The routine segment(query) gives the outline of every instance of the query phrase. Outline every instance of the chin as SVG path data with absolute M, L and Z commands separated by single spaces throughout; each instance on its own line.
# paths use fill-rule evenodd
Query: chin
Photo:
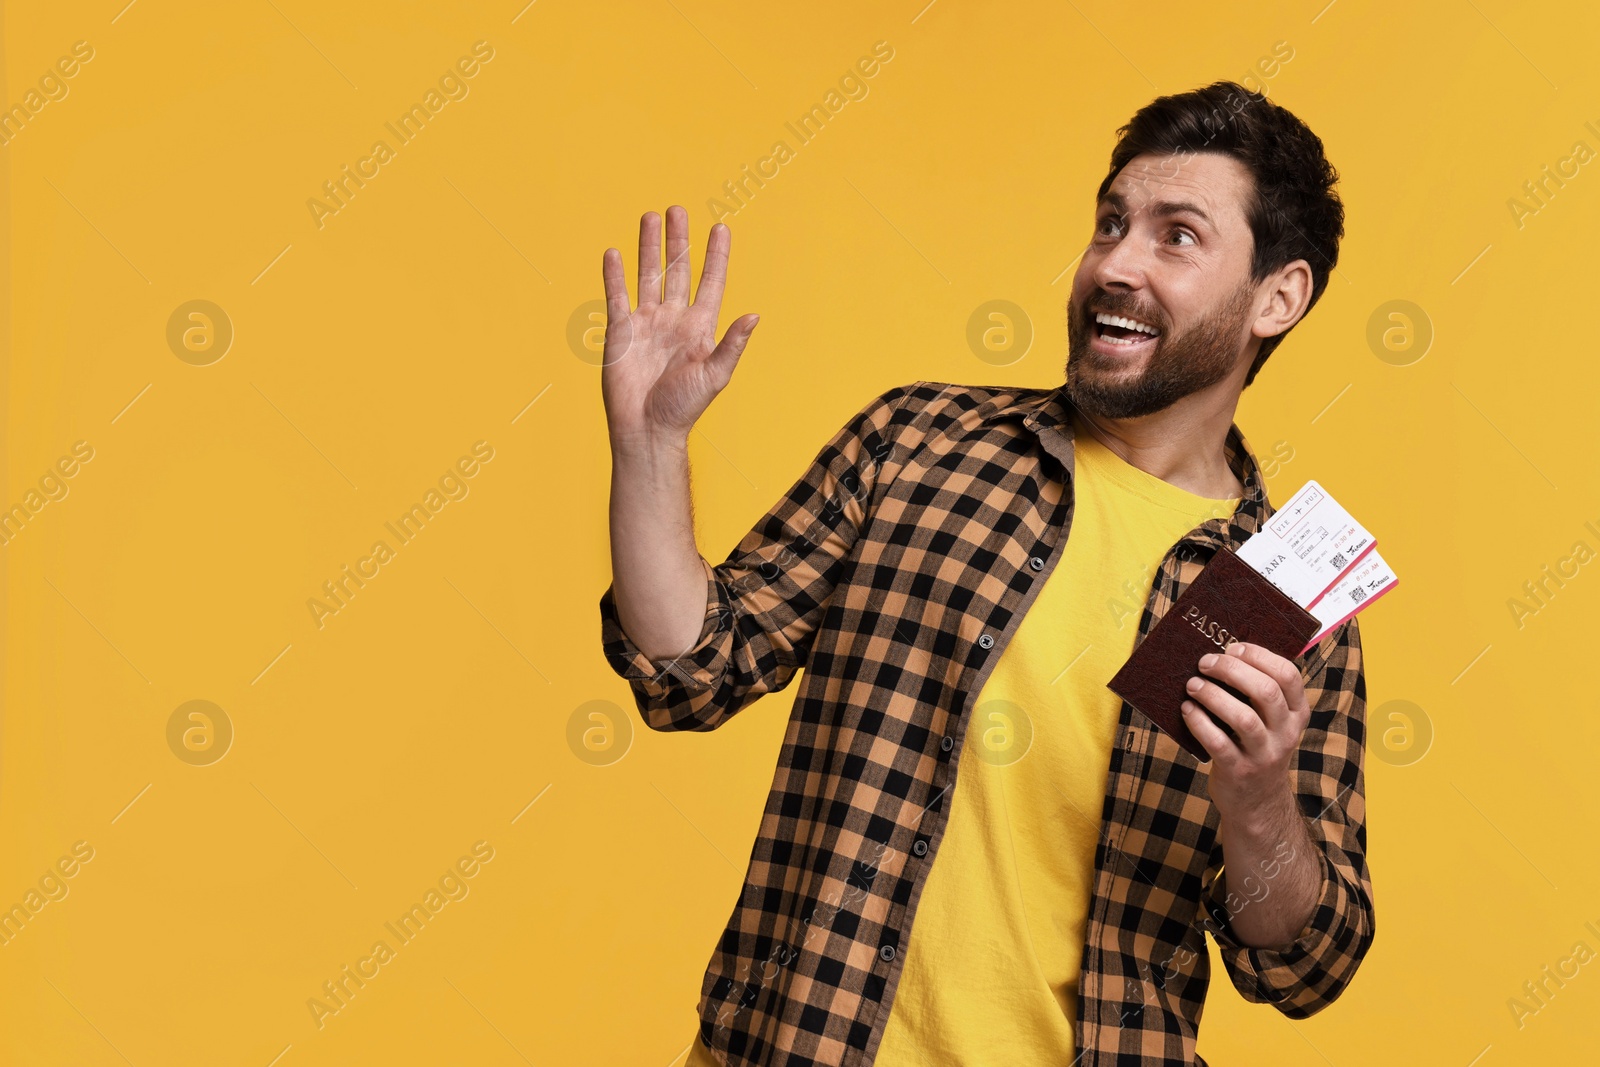
M 1086 395 L 1068 390 L 1074 406 L 1095 416 L 1108 419 L 1135 419 L 1155 414 L 1172 406 L 1173 401 L 1156 402 L 1145 398 L 1133 398 L 1120 393 L 1106 394 L 1102 392 L 1092 392 Z

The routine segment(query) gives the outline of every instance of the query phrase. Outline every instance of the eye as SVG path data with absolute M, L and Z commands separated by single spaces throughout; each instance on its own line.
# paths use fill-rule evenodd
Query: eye
M 1173 237 L 1184 236 L 1189 237 L 1190 243 L 1195 243 L 1197 239 L 1193 232 L 1184 227 L 1175 227 L 1171 232 Z
M 1100 219 L 1097 224 L 1096 231 L 1097 235 L 1106 235 L 1105 227 L 1107 223 L 1119 223 L 1119 217 L 1115 215 L 1109 214 Z

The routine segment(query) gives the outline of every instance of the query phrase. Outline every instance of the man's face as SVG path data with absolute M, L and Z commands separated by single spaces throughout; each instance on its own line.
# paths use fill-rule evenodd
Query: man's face
M 1257 288 L 1248 278 L 1254 240 L 1243 210 L 1253 179 L 1240 162 L 1214 152 L 1163 156 L 1141 155 L 1122 168 L 1097 207 L 1095 233 L 1076 273 L 1068 308 L 1067 388 L 1076 406 L 1107 418 L 1132 418 L 1163 410 L 1181 398 L 1212 385 L 1247 367 Z M 1135 321 L 1156 333 L 1096 322 L 1097 312 Z

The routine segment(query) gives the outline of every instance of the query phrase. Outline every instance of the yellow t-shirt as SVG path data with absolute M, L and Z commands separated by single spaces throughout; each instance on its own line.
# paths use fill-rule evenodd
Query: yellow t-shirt
M 875 1063 L 879 1067 L 977 1067 L 1058 1061 L 1076 1048 L 1077 986 L 1109 760 L 1122 701 L 1105 684 L 1130 654 L 1155 571 L 1171 546 L 1196 525 L 1217 515 L 1231 515 L 1239 500 L 1213 500 L 1189 493 L 1127 463 L 1094 438 L 1081 422 L 1076 425 L 1075 515 L 1064 552 L 978 696 L 962 750 L 949 821 L 918 906 L 899 983 Z M 718 1067 L 696 1035 L 684 1067 Z
M 1202 521 L 1233 512 L 1239 500 L 1199 497 L 1132 466 L 1099 442 L 1080 422 L 1076 428 L 1075 515 L 1063 553 L 977 698 L 962 750 L 948 825 L 922 895 L 907 944 L 903 970 L 875 1063 L 879 1067 L 917 1067 L 929 1063 L 966 1067 L 1061 1062 L 1076 1049 L 1077 989 L 1109 761 L 1122 700 L 1105 685 L 1132 651 L 1141 613 L 1157 568 L 1172 545 Z

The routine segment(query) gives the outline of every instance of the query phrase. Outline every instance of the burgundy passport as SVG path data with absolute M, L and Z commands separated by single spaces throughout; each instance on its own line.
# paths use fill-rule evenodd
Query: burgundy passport
M 1185 724 L 1181 711 L 1188 679 L 1200 673 L 1198 660 L 1207 653 L 1221 653 L 1236 639 L 1262 646 L 1292 661 L 1320 627 L 1319 620 L 1240 559 L 1232 550 L 1222 545 L 1180 597 L 1137 646 L 1107 685 L 1203 763 L 1212 757 Z M 1200 705 L 1224 731 L 1237 740 L 1231 728 Z M 1249 705 L 1241 693 L 1214 678 L 1217 683 Z

